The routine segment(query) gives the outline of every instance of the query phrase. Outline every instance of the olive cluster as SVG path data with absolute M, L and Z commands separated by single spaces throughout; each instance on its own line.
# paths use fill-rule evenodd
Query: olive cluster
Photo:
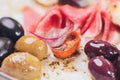
M 90 71 L 96 80 L 115 80 L 120 79 L 119 76 L 120 78 L 120 50 L 115 46 L 105 41 L 99 40 L 92 40 L 88 42 L 87 42 L 84 49 L 85 53 L 86 53 L 90 60 L 89 59 L 88 67 Z
M 3 60 L 3 59 L 9 55 L 14 52 L 14 45 L 19 38 L 24 35 L 24 31 L 22 25 L 14 19 L 9 17 L 2 17 L 0 20 L 0 64 Z
M 38 38 L 32 35 L 24 35 L 24 30 L 21 24 L 14 19 L 9 17 L 2 17 L 0 20 L 0 66 L 0 70 L 5 73 L 20 80 L 40 80 L 41 75 L 41 65 L 40 60 L 41 60 L 47 57 L 47 54 L 48 48 L 46 43 Z

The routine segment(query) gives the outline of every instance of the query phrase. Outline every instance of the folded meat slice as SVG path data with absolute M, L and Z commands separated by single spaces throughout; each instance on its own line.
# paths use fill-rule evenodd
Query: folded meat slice
M 69 33 L 73 31 L 80 30 L 82 36 L 86 38 L 95 39 L 99 39 L 110 42 L 114 44 L 119 43 L 120 36 L 120 28 L 114 25 L 113 24 L 111 20 L 111 16 L 109 15 L 105 9 L 103 9 L 102 5 L 101 0 L 94 4 L 94 5 L 87 8 L 76 8 L 69 5 L 59 6 L 54 6 L 49 10 L 48 11 L 45 15 L 41 17 L 37 14 L 33 17 L 35 21 L 30 21 L 28 20 L 32 18 L 30 17 L 29 19 L 27 16 L 28 23 L 25 24 L 29 24 L 29 27 L 26 29 L 28 30 L 34 35 L 42 39 L 52 47 L 60 46 L 64 41 Z M 30 13 L 33 14 L 34 12 Z M 26 15 L 28 14 L 27 12 Z M 30 24 L 35 24 L 33 25 Z M 37 24 L 36 22 L 37 20 Z
M 25 27 L 24 28 L 26 36 L 27 34 L 31 34 L 29 32 L 30 25 L 31 26 L 37 22 L 41 17 L 42 16 L 31 8 L 27 6 L 27 8 L 26 6 L 23 10 L 24 21 L 24 25 Z
M 92 6 L 88 8 L 83 8 L 85 9 L 81 8 L 76 8 L 68 5 L 64 5 L 63 7 L 62 5 L 60 9 L 62 13 L 66 16 L 73 22 L 75 26 L 74 25 L 75 29 L 81 28 L 83 28 L 83 27 L 85 24 L 87 19 L 89 18 L 90 14 L 92 14 L 92 10 L 93 11 L 95 7 L 93 6 Z M 77 27 L 78 28 L 76 28 L 76 27 Z
M 94 14 L 94 18 L 93 18 L 91 22 L 90 20 L 90 24 L 86 31 L 83 33 L 83 36 L 86 38 L 91 38 L 92 39 L 99 35 L 102 31 L 102 21 L 101 17 L 100 12 L 97 12 L 95 16 Z
M 107 15 L 109 14 L 104 11 L 101 11 L 101 14 L 103 21 L 102 20 L 103 24 L 102 22 L 103 26 L 102 24 L 103 32 L 100 34 L 102 34 L 102 38 L 100 39 L 107 41 L 108 41 L 109 31 L 110 31 L 111 19 L 109 15 Z
M 63 14 L 61 12 L 59 9 L 59 6 L 56 6 L 54 7 L 48 11 L 48 13 L 43 16 L 37 23 L 38 24 L 33 25 L 30 29 L 30 32 L 35 35 L 39 37 L 49 44 L 50 46 L 55 47 L 61 45 L 63 43 L 67 36 L 71 31 L 73 27 L 73 22 Z
M 107 12 L 103 11 L 101 12 L 102 22 L 102 29 L 101 33 L 97 36 L 96 37 L 95 39 L 100 39 L 111 43 L 115 45 L 116 45 L 120 44 L 120 28 L 112 23 L 111 18 Z
M 96 28 L 95 27 L 99 27 L 100 23 L 99 25 L 95 25 L 99 23 L 96 23 L 98 19 L 100 19 L 99 13 L 100 15 L 100 11 L 101 7 L 100 9 L 100 3 L 99 5 L 97 4 L 96 4 L 91 12 L 93 12 L 89 15 L 88 20 L 87 18 L 82 28 L 81 29 L 81 34 L 83 34 L 88 30 L 90 29 L 88 28 L 94 27 L 94 35 L 95 34 L 97 35 L 99 33 L 96 29 L 95 31 Z M 96 30 L 98 32 L 96 33 L 95 32 Z M 97 17 L 98 17 L 98 18 L 97 19 Z M 92 31 L 92 33 L 93 33 L 93 32 Z M 93 37 L 94 37 L 94 36 L 93 35 Z
M 91 13 L 91 9 L 94 7 L 83 9 L 84 8 L 79 8 L 73 7 L 69 5 L 65 5 L 60 7 L 61 12 L 75 23 L 82 22 L 82 20 L 87 19 L 90 13 Z
M 77 31 L 78 27 L 81 31 L 81 33 L 84 37 L 88 37 L 93 38 L 97 36 L 101 31 L 102 27 L 102 23 L 100 11 L 101 11 L 101 5 L 100 3 L 96 3 L 96 4 L 87 8 L 82 9 L 84 8 L 75 8 L 68 5 L 62 6 L 61 9 L 62 13 L 68 17 L 69 19 L 73 21 L 75 26 L 74 25 L 74 29 L 76 29 Z
M 109 35 L 109 37 L 107 41 L 111 43 L 116 45 L 120 44 L 120 28 L 117 26 L 112 24 L 110 28 Z

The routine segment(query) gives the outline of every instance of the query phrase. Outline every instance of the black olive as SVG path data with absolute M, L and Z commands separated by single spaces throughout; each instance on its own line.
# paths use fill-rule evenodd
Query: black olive
M 14 41 L 15 42 L 22 36 L 24 35 L 24 31 L 22 25 L 14 19 L 9 17 L 2 17 L 0 20 L 0 37 L 7 37 Z
M 6 37 L 0 37 L 0 66 L 2 61 L 3 61 L 3 59 L 9 55 L 14 52 L 14 44 L 12 40 Z

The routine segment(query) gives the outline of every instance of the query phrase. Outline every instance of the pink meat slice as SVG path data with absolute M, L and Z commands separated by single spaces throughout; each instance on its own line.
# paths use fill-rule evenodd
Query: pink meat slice
M 73 22 L 75 26 L 73 27 L 78 27 L 75 29 L 79 28 L 83 28 L 84 24 L 85 26 L 86 21 L 89 17 L 92 12 L 91 10 L 94 10 L 95 7 L 91 6 L 93 7 L 85 8 L 86 9 L 81 8 L 77 8 L 67 5 L 63 6 L 62 5 L 60 9 L 61 11 L 61 12 Z
M 108 41 L 109 42 L 116 45 L 120 44 L 120 28 L 112 24 L 110 28 Z
M 110 15 L 104 10 L 100 7 L 102 6 L 100 2 L 99 2 L 94 5 L 90 7 L 86 8 L 76 8 L 68 5 L 60 6 L 53 6 L 41 19 L 41 16 L 37 13 L 31 10 L 24 11 L 24 18 L 26 26 L 29 26 L 27 27 L 27 31 L 28 31 L 34 35 L 42 39 L 51 46 L 53 47 L 60 46 L 64 41 L 69 33 L 71 32 L 79 29 L 81 31 L 81 35 L 86 38 L 97 39 L 99 39 L 110 42 L 114 44 L 119 43 L 120 37 L 120 28 L 116 26 L 112 23 Z M 34 13 L 35 15 L 30 17 L 30 15 L 33 15 Z M 33 17 L 33 21 L 28 19 L 32 19 Z
M 62 26 L 60 25 L 62 22 L 62 16 L 58 9 L 59 9 L 57 6 L 53 8 L 49 11 L 51 12 L 47 11 L 49 12 L 41 18 L 37 23 L 38 24 L 34 24 L 36 25 L 32 28 L 36 27 L 35 28 L 33 32 L 35 32 L 35 33 L 40 35 L 45 36 L 48 34 L 48 30 L 49 31 L 53 28 L 59 28 Z M 32 29 L 31 28 L 31 30 L 32 30 Z
M 103 40 L 107 41 L 113 44 L 118 45 L 120 42 L 120 28 L 112 23 L 110 16 L 107 15 L 110 15 L 105 12 L 103 12 L 102 16 L 104 20 L 104 29 L 102 39 Z
M 103 30 L 104 31 L 100 34 L 104 34 L 103 35 L 101 39 L 107 41 L 108 41 L 109 34 L 111 22 L 110 16 L 104 11 L 102 11 L 101 14 L 103 21 L 103 26 L 102 24 Z
M 77 28 L 76 27 L 75 25 L 75 30 L 76 28 L 77 29 L 80 28 L 81 32 L 81 33 L 84 37 L 88 37 L 93 38 L 97 36 L 101 31 L 102 27 L 102 23 L 100 11 L 101 11 L 101 5 L 100 3 L 96 3 L 96 4 L 90 7 L 84 9 L 82 8 L 78 8 L 72 7 L 68 5 L 62 6 L 61 9 L 62 13 L 64 14 L 75 23 L 73 24 L 76 25 L 77 25 Z
M 118 45 L 120 42 L 120 28 L 112 23 L 111 19 L 108 13 L 104 11 L 101 11 L 102 23 L 102 29 L 99 35 L 96 36 L 95 39 L 100 39 L 111 43 L 115 45 Z
M 83 34 L 84 37 L 87 38 L 91 38 L 92 39 L 99 35 L 100 35 L 100 34 L 102 31 L 102 21 L 101 17 L 100 12 L 97 12 L 96 14 L 90 23 L 89 27 L 87 29 Z
M 32 8 L 27 6 L 27 7 L 24 8 L 23 11 L 24 25 L 25 34 L 28 35 L 26 34 L 30 34 L 29 30 L 31 26 L 35 24 L 41 17 L 42 16 L 35 11 L 34 12 L 34 8 L 33 10 Z
M 50 45 L 50 46 L 55 47 L 61 45 L 63 43 L 67 36 L 67 34 L 69 34 L 73 27 L 73 22 L 68 18 L 62 14 L 59 8 L 59 6 L 56 6 L 54 7 L 47 12 L 48 13 L 44 15 L 37 23 L 38 24 L 33 25 L 30 29 L 31 33 L 37 36 L 42 39 Z

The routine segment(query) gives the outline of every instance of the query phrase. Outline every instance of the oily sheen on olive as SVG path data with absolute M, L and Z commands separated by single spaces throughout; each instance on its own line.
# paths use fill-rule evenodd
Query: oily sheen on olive
M 41 60 L 47 57 L 48 48 L 46 43 L 38 38 L 34 36 L 30 35 L 27 35 L 23 36 L 19 39 L 17 41 L 15 45 L 16 52 L 17 51 L 24 52 L 28 52 L 35 56 L 40 60 Z
M 14 44 L 12 40 L 6 37 L 0 37 L 0 65 L 4 58 L 5 58 L 9 55 L 14 52 Z
M 10 55 L 4 59 L 2 64 L 1 67 L 1 71 L 7 74 L 8 74 L 13 77 L 17 78 L 17 80 L 40 80 L 41 76 L 41 61 L 40 63 L 39 59 L 32 55 L 26 52 L 14 52 L 14 53 Z M 12 79 L 8 79 L 6 80 L 10 80 Z M 2 78 L 1 80 L 3 80 Z
M 91 57 L 99 56 L 103 56 L 110 61 L 112 61 L 112 62 L 116 60 L 117 59 L 119 54 L 120 54 L 120 51 L 113 45 L 105 41 L 99 40 L 92 40 L 88 42 L 87 42 L 85 46 L 84 50 L 88 57 L 93 58 Z
M 22 25 L 14 19 L 9 17 L 2 17 L 0 20 L 0 36 L 4 37 L 8 37 L 9 38 L 15 42 L 19 39 L 17 38 L 19 38 L 24 35 L 24 31 Z
M 115 71 L 115 69 L 112 63 L 102 56 L 96 56 L 98 57 L 94 57 L 89 60 L 88 67 L 93 76 L 94 76 L 95 80 L 116 80 Z
M 120 79 L 120 54 L 118 58 L 115 62 L 116 74 L 118 80 Z

